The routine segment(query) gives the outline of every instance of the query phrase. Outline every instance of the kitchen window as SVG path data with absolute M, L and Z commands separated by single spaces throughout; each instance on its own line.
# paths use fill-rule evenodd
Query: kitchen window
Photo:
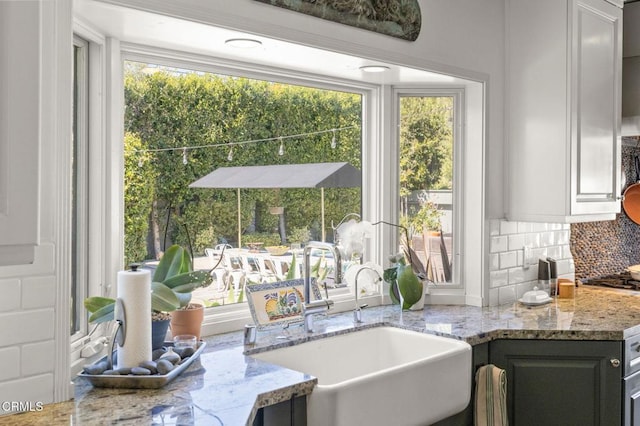
M 94 295 L 108 295 L 110 281 L 108 277 L 106 263 L 110 257 L 106 245 L 106 195 L 107 189 L 105 169 L 108 159 L 105 138 L 104 113 L 104 39 L 81 24 L 75 22 L 73 45 L 73 120 L 70 163 L 72 175 L 70 184 L 72 189 L 70 227 L 71 254 L 70 267 L 71 284 L 70 295 L 71 320 L 70 335 L 71 348 L 70 355 L 72 377 L 90 360 L 97 358 L 104 346 L 104 329 L 88 323 L 88 315 L 83 303 L 85 298 Z
M 142 236 L 125 234 L 125 241 L 138 242 L 126 245 L 126 261 L 143 259 L 149 247 L 147 235 L 153 235 L 155 251 L 174 241 L 186 247 L 195 241 L 194 253 L 202 264 L 203 249 L 228 242 L 236 248 L 237 189 L 194 188 L 186 198 L 148 203 L 146 213 L 137 213 L 131 219 L 129 209 L 134 209 L 141 198 L 128 195 L 127 167 L 137 170 L 136 179 L 145 172 L 158 173 L 157 182 L 169 181 L 161 173 L 172 173 L 171 184 L 186 192 L 190 183 L 217 168 L 255 165 L 346 161 L 362 171 L 367 148 L 362 144 L 363 133 L 368 132 L 365 119 L 370 87 L 345 85 L 325 79 L 321 82 L 302 75 L 284 77 L 239 67 L 221 66 L 212 59 L 189 55 L 190 60 L 170 58 L 155 49 L 143 52 L 136 46 L 135 51 L 124 54 L 125 130 L 124 162 L 125 166 L 125 222 L 139 217 L 141 227 L 146 227 L 146 217 L 156 218 Z M 209 307 L 203 328 L 204 334 L 240 328 L 249 318 L 245 297 L 214 274 L 214 283 L 193 293 L 194 300 L 199 300 Z M 297 233 L 299 226 L 305 226 L 308 236 L 300 241 L 288 240 L 293 245 L 323 238 L 319 227 L 321 190 L 317 189 L 291 189 L 277 191 L 241 189 L 241 204 L 244 208 L 273 192 L 281 199 L 298 199 L 303 211 L 317 211 L 318 220 L 292 225 L 299 215 L 295 210 L 290 210 L 287 237 Z M 333 215 L 325 220 L 326 241 L 333 241 L 332 227 L 351 212 L 360 215 L 364 188 L 324 188 L 325 209 Z M 204 98 L 190 106 L 189 115 L 177 110 L 174 117 L 164 117 L 160 109 L 174 107 L 171 103 L 187 91 L 188 81 L 199 80 L 192 88 L 222 85 L 230 97 Z M 282 106 L 288 113 L 271 122 L 265 107 L 251 110 L 251 104 L 259 105 L 261 93 L 272 89 L 279 93 L 292 92 L 291 104 Z M 341 299 L 348 310 L 353 306 L 352 290 L 344 285 L 335 288 L 328 279 L 330 296 L 339 308 Z M 189 204 L 210 200 L 204 214 L 189 213 Z M 336 104 L 324 112 L 314 110 L 318 99 L 328 99 Z M 254 223 L 243 223 L 242 247 L 253 236 L 244 232 L 246 225 L 256 228 L 259 217 L 254 215 Z M 232 226 L 233 232 L 220 233 L 215 225 L 226 219 Z M 194 127 L 192 138 L 184 138 L 180 120 Z M 176 164 L 163 172 L 158 165 L 172 162 Z M 247 280 L 260 270 L 248 271 L 244 267 Z M 370 304 L 380 304 L 380 295 L 374 295 Z M 217 212 L 216 220 L 203 217 Z M 215 102 L 205 110 L 200 107 L 209 102 Z M 154 122 L 160 126 L 158 131 L 151 129 Z M 145 118 L 144 111 L 156 111 Z M 258 148 L 265 152 L 256 158 Z M 203 227 L 211 229 L 210 235 L 203 231 Z M 220 108 L 218 115 L 208 112 Z M 247 86 L 246 94 L 238 89 Z M 156 104 L 146 102 L 152 98 Z M 233 263 L 232 255 L 227 261 Z
M 398 172 L 399 216 L 400 223 L 408 229 L 409 244 L 424 268 L 432 286 L 451 286 L 459 283 L 459 265 L 455 255 L 460 239 L 460 188 L 462 169 L 460 125 L 462 90 L 456 89 L 395 89 L 399 168 Z

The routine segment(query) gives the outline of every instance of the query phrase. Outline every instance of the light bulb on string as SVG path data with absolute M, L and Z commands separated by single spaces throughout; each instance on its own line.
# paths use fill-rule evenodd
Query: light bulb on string
M 283 139 L 284 138 L 280 137 L 280 144 L 278 154 L 281 156 L 285 155 L 284 154 L 284 146 Z
M 187 165 L 188 164 L 187 149 L 188 148 L 183 148 L 183 157 L 182 159 L 183 165 Z
M 228 154 L 227 159 L 229 161 L 233 161 L 233 146 L 231 146 Z
M 332 149 L 335 149 L 337 146 L 336 133 L 336 129 L 332 129 L 333 133 L 332 139 L 331 141 L 331 145 L 330 145 Z

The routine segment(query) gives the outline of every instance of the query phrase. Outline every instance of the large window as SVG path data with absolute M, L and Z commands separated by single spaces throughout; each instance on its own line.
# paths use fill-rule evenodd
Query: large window
M 333 230 L 344 217 L 352 213 L 361 214 L 361 182 L 333 181 L 310 189 L 305 181 L 310 168 L 303 168 L 302 174 L 287 176 L 287 188 L 271 187 L 252 189 L 254 178 L 249 168 L 253 166 L 345 162 L 359 171 L 362 167 L 363 93 L 329 85 L 312 86 L 309 82 L 262 79 L 238 74 L 221 73 L 210 67 L 183 64 L 168 66 L 150 58 L 146 61 L 126 61 L 124 66 L 125 114 L 124 160 L 125 252 L 126 263 L 144 261 L 152 264 L 171 243 L 193 248 L 196 269 L 210 269 L 221 262 L 213 272 L 213 285 L 194 291 L 193 299 L 213 308 L 245 302 L 244 286 L 284 279 L 288 276 L 301 277 L 302 247 L 310 240 L 333 241 Z M 249 167 L 238 172 L 247 179 L 234 188 L 224 187 L 191 188 L 190 184 L 212 172 L 229 167 Z M 348 293 L 348 289 L 333 282 L 333 263 L 330 256 L 314 253 L 314 266 L 320 265 L 318 274 L 333 294 Z
M 398 90 L 397 94 L 399 157 L 399 220 L 409 231 L 409 243 L 425 270 L 427 277 L 434 285 L 458 283 L 457 271 L 459 267 L 454 260 L 459 230 L 459 216 L 458 201 L 460 197 L 458 186 L 460 171 L 460 143 L 456 123 L 459 119 L 459 91 Z

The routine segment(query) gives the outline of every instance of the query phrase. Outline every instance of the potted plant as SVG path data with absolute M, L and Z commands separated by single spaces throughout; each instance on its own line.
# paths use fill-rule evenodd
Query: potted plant
M 174 321 L 174 313 L 180 311 L 198 311 L 198 305 L 203 313 L 204 306 L 191 303 L 192 291 L 198 288 L 208 286 L 212 281 L 212 277 L 209 271 L 194 271 L 192 257 L 186 249 L 178 245 L 173 245 L 164 253 L 153 274 L 151 286 L 151 303 L 152 307 L 151 318 L 155 340 L 152 346 L 156 348 L 162 345 L 169 323 Z M 113 320 L 114 316 L 115 299 L 97 296 L 88 298 L 84 302 L 85 307 L 91 314 L 88 320 L 93 323 L 101 323 Z M 176 332 L 171 324 L 173 334 L 194 334 L 199 340 L 202 317 L 200 317 L 197 327 L 192 328 L 194 332 Z

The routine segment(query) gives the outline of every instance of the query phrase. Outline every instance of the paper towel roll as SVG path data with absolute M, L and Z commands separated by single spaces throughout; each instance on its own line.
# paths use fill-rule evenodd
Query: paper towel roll
M 124 307 L 126 332 L 124 345 L 117 348 L 117 368 L 131 368 L 136 367 L 143 361 L 151 360 L 152 347 L 151 340 L 151 278 L 149 270 L 130 270 L 126 271 L 119 271 L 117 275 L 117 297 L 121 300 Z

